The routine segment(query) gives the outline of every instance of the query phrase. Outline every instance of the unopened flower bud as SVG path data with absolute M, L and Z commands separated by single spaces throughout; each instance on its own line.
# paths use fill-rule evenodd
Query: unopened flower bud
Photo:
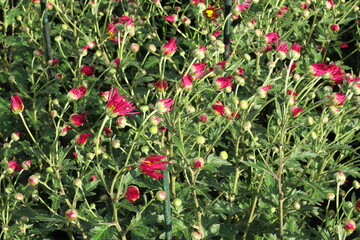
M 347 233 L 348 234 L 350 235 L 356 228 L 356 224 L 355 221 L 351 220 L 353 219 L 349 219 L 347 220 L 343 223 L 343 227 L 344 229 Z
M 239 105 L 242 110 L 246 110 L 248 107 L 249 106 L 248 101 L 244 100 L 241 100 L 239 104 Z
M 166 197 L 166 192 L 162 191 L 164 190 L 161 190 L 157 191 L 156 195 L 156 199 L 160 201 L 164 201 L 165 200 L 167 196 Z
M 14 196 L 15 200 L 19 201 L 23 201 L 24 197 L 24 195 L 20 193 L 16 193 Z
M 149 106 L 148 105 L 144 105 L 140 107 L 140 111 L 143 112 L 147 112 L 149 110 Z
M 89 160 L 93 160 L 95 156 L 95 154 L 91 152 L 88 152 L 86 155 L 86 159 Z
M 57 42 L 61 42 L 62 41 L 62 37 L 61 36 L 57 36 L 53 39 Z
M 81 187 L 82 185 L 82 180 L 78 178 L 77 178 L 73 180 L 73 184 L 77 187 Z
M 153 44 L 149 44 L 148 47 L 148 51 L 152 53 L 155 53 L 156 51 L 156 46 Z
M 30 186 L 34 186 L 33 187 L 37 185 L 38 185 L 39 181 L 39 180 L 38 176 L 34 175 L 31 175 L 28 179 L 28 184 L 29 182 Z
M 203 136 L 198 136 L 196 139 L 196 143 L 200 145 L 204 144 L 206 140 Z
M 191 233 L 191 239 L 194 240 L 201 240 L 202 238 L 201 233 L 199 232 L 195 232 L 195 231 Z
M 152 126 L 152 128 L 151 126 L 149 130 L 150 132 L 150 133 L 154 135 L 158 133 L 158 127 L 156 126 Z
M 243 126 L 243 127 L 245 131 L 249 131 L 251 128 L 251 123 L 252 122 L 248 121 L 244 123 Z
M 327 199 L 331 201 L 335 199 L 335 194 L 331 192 L 328 192 L 327 195 Z
M 174 207 L 178 207 L 182 206 L 182 200 L 178 198 L 175 198 L 172 203 Z
M 11 135 L 11 137 L 12 141 L 16 141 L 14 142 L 19 141 L 20 137 L 20 132 L 13 132 Z
M 341 184 L 345 184 L 344 183 L 346 180 L 346 175 L 342 172 L 344 171 L 340 171 L 334 174 L 336 182 Z
M 139 45 L 136 43 L 132 43 L 130 47 L 133 52 L 138 52 L 139 50 Z
M 355 189 L 359 189 L 360 187 L 360 183 L 356 180 L 353 181 L 353 186 Z
M 116 149 L 120 148 L 120 141 L 115 139 L 116 140 L 113 140 L 111 141 L 112 147 Z
M 220 158 L 223 160 L 227 160 L 228 158 L 228 153 L 225 151 L 221 151 L 220 154 Z
M 299 210 L 301 207 L 301 205 L 299 201 L 295 201 L 293 205 L 294 207 L 294 209 Z
M 74 209 L 70 209 L 66 211 L 65 214 L 67 218 L 68 219 L 72 221 L 72 220 L 76 220 L 78 216 L 78 214 L 76 210 Z

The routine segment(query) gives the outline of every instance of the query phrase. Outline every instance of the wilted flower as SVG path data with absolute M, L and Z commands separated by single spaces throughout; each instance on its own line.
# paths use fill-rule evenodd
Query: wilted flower
M 115 88 L 111 88 L 109 92 L 108 99 L 106 106 L 106 110 L 108 115 L 112 117 L 115 117 L 121 115 L 126 115 L 137 114 L 140 112 L 130 112 L 136 108 L 137 107 L 133 106 L 132 107 L 133 103 L 125 99 L 125 97 L 120 95 L 118 91 L 118 87 Z
M 163 178 L 163 174 L 162 174 L 161 170 L 166 170 L 166 163 L 167 165 L 168 161 L 166 161 L 161 162 L 159 161 L 167 157 L 165 155 L 161 156 L 159 156 L 156 154 L 153 155 L 149 157 L 148 157 L 147 157 L 140 163 L 139 167 L 141 171 L 142 172 L 147 175 L 148 175 L 154 179 L 157 180 Z
M 24 108 L 23 102 L 20 96 L 18 95 L 14 95 L 16 96 L 12 96 L 10 97 L 11 103 L 11 107 L 10 107 L 12 111 L 14 114 L 18 114 L 22 112 Z
M 68 92 L 67 96 L 70 102 L 71 101 L 75 101 L 79 99 L 85 95 L 86 93 L 86 88 L 84 86 L 80 86 L 77 88 L 73 88 Z
M 131 202 L 131 203 L 135 203 L 136 200 L 140 198 L 140 192 L 138 188 L 139 187 L 133 186 L 129 186 L 127 189 L 126 193 L 125 194 L 125 198 Z

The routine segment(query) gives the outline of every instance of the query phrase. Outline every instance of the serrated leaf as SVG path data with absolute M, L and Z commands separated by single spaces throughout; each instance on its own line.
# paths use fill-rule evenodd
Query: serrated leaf
M 160 59 L 158 57 L 154 56 L 150 56 L 146 61 L 144 65 L 144 68 L 149 68 L 153 67 L 159 63 L 160 61 Z
M 92 240 L 109 240 L 113 239 L 113 232 L 108 229 L 114 225 L 105 224 L 94 227 L 91 231 L 90 230 L 92 236 L 91 239 Z

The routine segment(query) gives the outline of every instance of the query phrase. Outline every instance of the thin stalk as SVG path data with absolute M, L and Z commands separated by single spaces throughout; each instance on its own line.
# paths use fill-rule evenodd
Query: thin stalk
M 168 166 L 166 166 L 166 170 L 163 170 L 164 177 L 163 180 L 163 188 L 167 196 L 164 202 L 164 206 L 165 224 L 165 232 L 166 238 L 167 240 L 171 240 L 172 238 L 172 223 L 171 214 L 170 199 L 169 180 L 169 173 Z
M 225 0 L 224 2 L 225 8 L 224 15 L 224 19 L 226 19 L 224 30 L 224 42 L 225 46 L 224 59 L 225 60 L 229 57 L 231 48 L 230 43 L 230 38 L 231 30 L 230 32 L 231 26 L 231 20 L 229 16 L 231 12 L 231 0 Z

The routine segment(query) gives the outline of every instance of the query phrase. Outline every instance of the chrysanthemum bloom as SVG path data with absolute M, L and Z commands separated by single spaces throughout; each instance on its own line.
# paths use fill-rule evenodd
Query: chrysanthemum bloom
M 219 77 L 215 79 L 214 84 L 217 90 L 221 90 L 227 87 L 232 87 L 232 76 L 228 76 L 230 77 Z
M 86 119 L 87 111 L 84 112 L 80 114 L 72 114 L 70 117 L 70 123 L 75 126 L 81 126 L 87 121 Z
M 346 43 L 342 42 L 340 46 L 340 48 L 345 49 L 343 48 L 348 48 L 349 45 Z
M 272 88 L 272 85 L 266 85 L 268 86 L 260 87 L 257 91 L 257 92 L 260 98 L 265 98 L 267 96 L 267 92 Z
M 218 75 L 222 73 L 223 73 L 224 70 L 226 65 L 227 61 L 222 61 L 220 62 L 215 65 L 213 71 L 214 69 L 215 74 L 219 74 Z
M 104 127 L 104 132 L 106 137 L 111 137 L 113 133 L 113 131 L 108 127 Z
M 339 31 L 339 25 L 335 24 L 333 24 L 330 26 L 331 30 L 335 32 L 335 31 Z
M 7 172 L 12 175 L 16 172 L 19 171 L 21 171 L 23 169 L 15 160 L 12 160 L 8 161 L 8 163 Z
M 76 140 L 76 144 L 77 144 L 81 146 L 85 145 L 90 135 L 90 133 L 82 133 L 84 134 L 77 135 L 75 139 Z
M 331 82 L 333 84 L 342 84 L 344 79 L 345 79 L 344 75 L 347 73 L 343 72 L 342 73 L 342 68 L 339 66 L 335 65 L 335 63 L 328 65 L 325 63 L 321 63 L 319 64 L 312 64 L 310 67 L 310 73 L 314 76 L 320 76 L 324 75 L 325 78 L 331 79 L 330 83 Z
M 344 100 L 345 102 L 346 97 L 344 93 L 334 93 L 329 97 L 330 99 L 330 104 L 336 106 L 344 105 Z
M 303 108 L 294 106 L 291 106 L 291 110 L 294 118 L 295 117 L 298 116 L 300 113 L 301 112 L 303 111 Z
M 185 75 L 183 75 L 181 81 L 181 86 L 182 88 L 187 90 L 191 90 L 192 86 L 193 79 L 191 75 L 189 74 Z
M 237 69 L 236 74 L 241 75 L 245 74 L 244 69 L 240 67 L 240 68 Z
M 239 4 L 236 5 L 236 3 L 233 7 L 233 13 L 236 15 L 240 15 L 241 13 L 242 12 L 248 10 L 249 5 L 250 7 L 251 1 L 252 0 L 246 0 L 240 4 Z
M 265 40 L 267 44 L 271 44 L 277 42 L 279 38 L 278 33 L 274 32 L 270 33 L 269 33 L 265 35 Z
M 127 190 L 125 194 L 125 198 L 131 202 L 131 203 L 135 203 L 136 200 L 140 198 L 140 192 L 138 188 L 139 187 L 133 186 L 128 186 Z
M 117 23 L 117 24 L 121 24 L 125 30 L 125 31 L 130 32 L 132 32 L 133 31 L 135 27 L 134 25 L 133 18 L 124 15 L 120 17 L 118 22 Z
M 76 220 L 78 216 L 78 214 L 76 210 L 74 209 L 70 209 L 65 212 L 66 217 L 70 220 Z
M 53 59 L 49 60 L 50 67 L 51 65 L 52 67 L 56 65 L 58 63 L 59 59 Z
M 356 224 L 353 220 L 349 219 L 345 221 L 343 225 L 344 230 L 349 234 L 351 234 L 356 228 Z
M 171 57 L 176 51 L 178 47 L 177 48 L 176 42 L 176 38 L 170 38 L 168 42 L 162 45 L 161 50 L 163 56 L 167 57 Z
M 205 73 L 205 69 L 207 64 L 205 63 L 196 63 L 192 65 L 191 70 L 193 77 L 198 78 L 196 79 L 200 79 Z
M 18 114 L 22 112 L 24 108 L 23 102 L 20 96 L 18 95 L 14 95 L 16 96 L 11 96 L 10 99 L 11 103 L 11 107 L 10 108 L 14 114 Z
M 93 74 L 94 68 L 91 66 L 85 65 L 81 68 L 80 72 L 81 70 L 81 74 L 82 73 L 87 76 L 89 76 Z
M 86 88 L 84 86 L 80 86 L 77 88 L 73 88 L 68 92 L 67 96 L 69 101 L 75 101 L 79 99 L 85 95 L 86 93 Z
M 168 161 L 166 161 L 161 162 L 159 161 L 167 157 L 165 155 L 161 156 L 159 156 L 156 154 L 153 155 L 149 157 L 148 157 L 147 157 L 140 163 L 139 167 L 141 171 L 142 172 L 147 175 L 148 175 L 154 179 L 157 180 L 163 178 L 162 170 L 166 170 L 166 163 L 167 165 Z
M 174 100 L 170 98 L 165 98 L 167 99 L 162 99 L 158 101 L 155 105 L 155 109 L 160 113 L 164 113 L 168 112 L 174 108 L 171 108 L 172 104 L 173 104 Z
M 66 132 L 71 129 L 70 127 L 66 125 L 66 126 L 63 127 L 60 132 L 60 136 L 64 136 L 68 133 Z
M 267 44 L 263 50 L 265 52 L 267 52 L 273 49 L 273 46 L 269 44 L 268 45 Z
M 302 46 L 297 44 L 295 41 L 292 46 L 289 52 L 288 51 L 288 56 L 290 59 L 297 60 L 300 58 L 300 53 Z
M 166 91 L 168 87 L 168 86 L 167 82 L 163 79 L 160 80 L 155 83 L 155 87 L 157 91 L 162 92 Z
M 137 114 L 140 112 L 130 112 L 136 108 L 137 107 L 133 106 L 132 107 L 133 103 L 125 99 L 125 97 L 120 95 L 118 91 L 118 87 L 115 88 L 111 88 L 109 92 L 108 101 L 106 105 L 106 111 L 108 115 L 112 117 L 116 117 L 120 115 L 126 115 Z
M 212 109 L 213 109 L 215 114 L 218 115 L 225 116 L 225 106 L 219 101 L 217 101 L 213 106 L 212 104 Z
M 178 18 L 176 14 L 172 14 L 174 15 L 167 16 L 163 16 L 166 21 L 167 19 L 167 21 L 172 23 L 176 22 Z
M 279 41 L 277 44 L 276 49 L 277 53 L 276 55 L 279 59 L 283 60 L 287 57 L 286 56 L 288 50 L 288 46 L 286 42 Z
M 203 15 L 207 18 L 211 20 L 216 23 L 217 23 L 216 18 L 217 18 L 222 15 L 218 13 L 216 13 L 222 9 L 220 8 L 215 8 L 211 6 L 209 6 L 203 11 Z

